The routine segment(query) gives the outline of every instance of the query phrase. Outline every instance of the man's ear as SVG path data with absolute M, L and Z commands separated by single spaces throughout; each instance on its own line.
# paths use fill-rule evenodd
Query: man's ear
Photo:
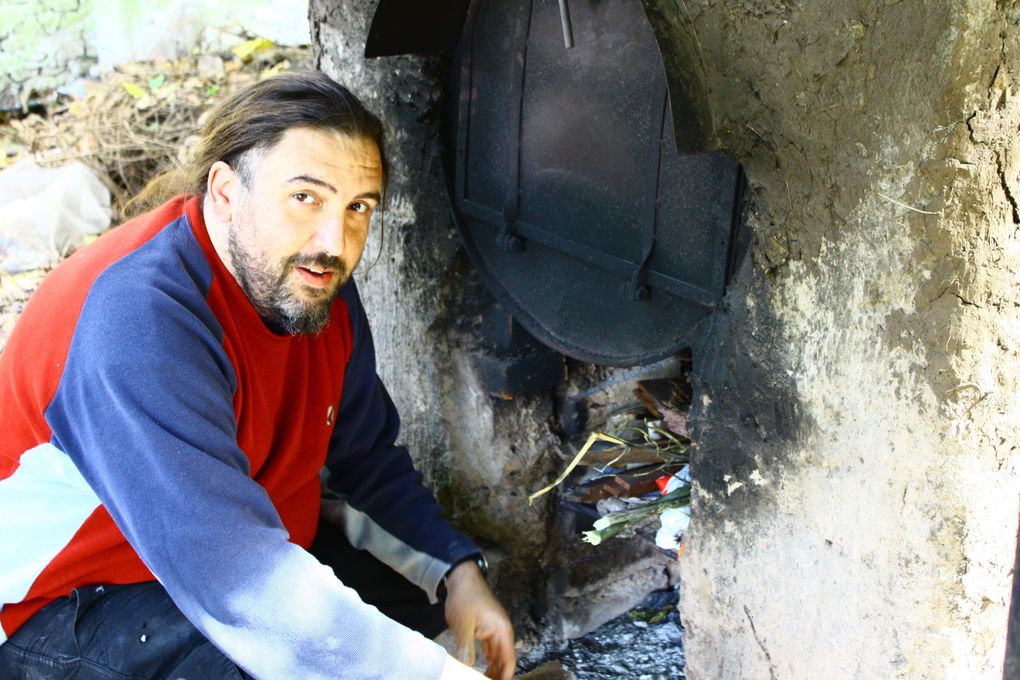
M 207 178 L 207 204 L 217 222 L 229 225 L 233 220 L 233 211 L 236 206 L 234 202 L 236 192 L 241 180 L 231 166 L 222 161 L 217 161 L 210 166 Z

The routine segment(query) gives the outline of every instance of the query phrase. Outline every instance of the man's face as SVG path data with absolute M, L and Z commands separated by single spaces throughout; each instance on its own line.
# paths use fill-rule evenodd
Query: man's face
M 315 333 L 327 325 L 331 304 L 357 264 L 365 247 L 371 214 L 380 201 L 382 166 L 379 150 L 373 140 L 306 128 L 291 128 L 276 145 L 249 164 L 250 187 L 238 186 L 234 216 L 227 234 L 228 266 L 264 320 L 287 333 Z

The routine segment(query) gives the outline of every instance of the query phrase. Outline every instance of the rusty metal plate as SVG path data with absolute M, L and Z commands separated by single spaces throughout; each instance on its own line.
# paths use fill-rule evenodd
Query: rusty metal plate
M 609 365 L 635 365 L 674 354 L 688 344 L 691 331 L 722 298 L 730 266 L 734 215 L 741 178 L 737 162 L 721 154 L 679 155 L 675 141 L 665 75 L 651 26 L 641 4 L 630 0 L 569 3 L 573 48 L 566 49 L 563 16 L 557 4 L 549 1 L 477 0 L 471 6 L 452 67 L 446 128 L 447 170 L 453 207 L 469 253 L 493 294 L 531 333 L 552 347 L 574 358 Z

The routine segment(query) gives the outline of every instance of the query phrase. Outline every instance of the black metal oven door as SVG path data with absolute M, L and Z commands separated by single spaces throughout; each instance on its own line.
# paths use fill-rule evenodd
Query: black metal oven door
M 736 206 L 742 177 L 736 161 L 719 153 L 681 155 L 677 152 L 665 74 L 652 29 L 641 3 L 634 0 L 571 1 L 569 18 L 573 47 L 565 47 L 564 17 L 557 2 L 549 0 L 477 0 L 472 3 L 452 66 L 445 125 L 446 165 L 452 205 L 467 248 L 483 278 L 501 304 L 535 336 L 556 350 L 584 361 L 619 366 L 647 363 L 674 353 L 689 344 L 691 330 L 719 303 L 729 274 Z

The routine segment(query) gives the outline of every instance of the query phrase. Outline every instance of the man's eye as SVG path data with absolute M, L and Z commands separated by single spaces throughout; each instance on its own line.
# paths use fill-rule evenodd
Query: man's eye
M 362 202 L 355 202 L 350 205 L 350 209 L 355 212 L 361 214 L 367 213 L 371 210 L 371 206 L 366 203 Z
M 315 197 L 310 194 L 303 192 L 297 192 L 291 196 L 302 203 L 310 204 L 315 202 Z

